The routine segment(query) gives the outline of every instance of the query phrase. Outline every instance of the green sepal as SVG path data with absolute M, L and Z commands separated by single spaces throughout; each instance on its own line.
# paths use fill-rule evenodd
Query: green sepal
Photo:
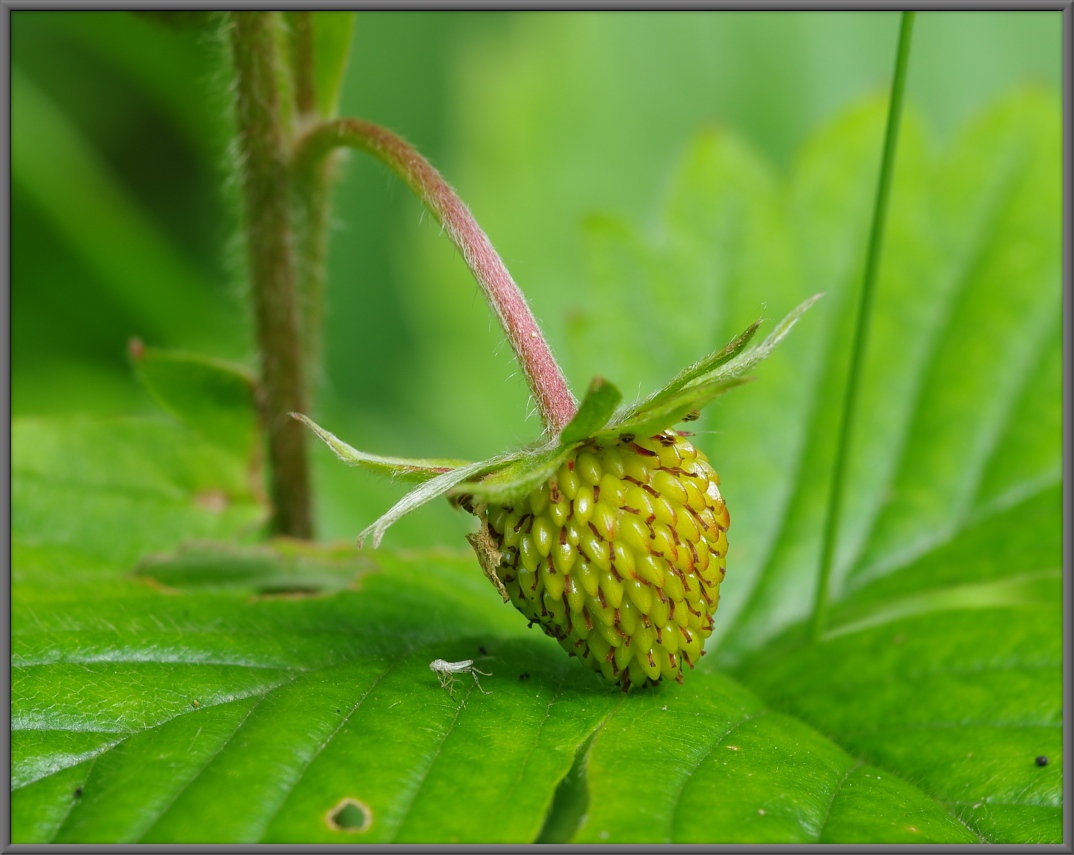
M 763 321 L 759 318 L 723 348 L 712 353 L 685 369 L 664 387 L 657 392 L 649 396 L 645 403 L 650 407 L 658 405 L 692 382 L 697 381 L 722 366 L 741 353 L 751 340 Z
M 751 381 L 750 377 L 730 377 L 710 381 L 694 386 L 690 386 L 666 397 L 660 402 L 623 417 L 612 426 L 596 433 L 593 438 L 600 444 L 610 444 L 623 435 L 652 436 L 685 419 L 692 412 L 697 411 L 728 390 Z
M 575 416 L 563 429 L 560 435 L 560 445 L 584 441 L 606 425 L 622 399 L 622 395 L 618 388 L 598 375 L 593 378 Z
M 450 459 L 413 459 L 373 455 L 356 450 L 302 414 L 292 413 L 292 416 L 309 427 L 336 455 L 344 463 L 401 480 L 413 482 L 425 482 L 464 466 L 472 465 L 469 461 Z
M 746 381 L 745 374 L 769 355 L 788 333 L 797 321 L 822 295 L 817 294 L 802 303 L 786 316 L 769 336 L 757 346 L 747 349 L 746 346 L 752 338 L 760 322 L 754 323 L 725 347 L 709 355 L 683 371 L 661 389 L 617 416 L 609 427 L 595 435 L 599 441 L 611 441 L 621 435 L 629 433 L 646 434 L 658 432 L 670 427 L 692 411 L 700 409 L 724 392 Z
M 405 515 L 431 500 L 447 493 L 459 484 L 470 478 L 484 474 L 518 457 L 518 453 L 504 455 L 477 463 L 471 463 L 440 475 L 425 482 L 409 492 L 386 513 L 359 534 L 357 541 L 360 548 L 368 537 L 372 537 L 374 548 L 378 546 L 386 530 Z
M 509 505 L 527 495 L 538 488 L 553 475 L 566 459 L 577 447 L 578 443 L 566 443 L 518 453 L 509 463 L 491 471 L 481 480 L 462 483 L 450 490 L 453 495 L 469 495 L 478 503 Z

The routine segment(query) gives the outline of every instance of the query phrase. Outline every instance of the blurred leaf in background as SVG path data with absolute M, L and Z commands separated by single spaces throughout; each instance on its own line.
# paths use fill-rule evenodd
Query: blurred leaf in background
M 502 604 L 468 555 L 455 551 L 467 522 L 443 504 L 401 521 L 379 553 L 256 541 L 264 518 L 240 376 L 218 360 L 251 360 L 248 327 L 228 260 L 227 123 L 214 25 L 174 29 L 121 13 L 13 13 L 12 355 L 13 359 L 13 832 L 17 841 L 776 842 L 1060 842 L 1062 834 L 1060 13 L 923 13 L 919 17 L 874 323 L 827 630 L 817 644 L 804 644 L 850 324 L 871 211 L 897 17 L 886 13 L 523 14 L 359 13 L 340 109 L 401 131 L 445 173 L 484 225 L 546 325 L 579 390 L 601 371 L 629 394 L 646 392 L 762 314 L 775 319 L 817 289 L 828 293 L 752 383 L 710 408 L 696 438 L 720 470 L 733 521 L 730 561 L 710 656 L 685 682 L 623 697 L 607 690 Z M 375 163 L 352 157 L 336 195 L 322 425 L 372 453 L 481 458 L 537 435 L 522 387 L 466 269 L 400 185 Z M 321 532 L 348 538 L 381 513 L 400 487 L 371 482 L 318 448 Z M 180 421 L 165 420 L 133 379 L 125 348 L 135 333 L 153 346 L 202 351 L 214 359 L 142 378 Z M 446 695 L 427 667 L 431 658 L 479 659 L 493 694 Z M 218 432 L 205 435 L 179 422 L 219 392 Z M 98 419 L 121 410 L 154 416 Z
M 405 135 L 447 176 L 475 212 L 526 292 L 579 388 L 587 384 L 594 367 L 568 347 L 567 325 L 585 306 L 587 270 L 581 225 L 588 215 L 603 211 L 644 224 L 663 192 L 671 164 L 700 127 L 732 127 L 781 172 L 816 124 L 859 96 L 886 91 L 897 26 L 896 13 L 680 13 L 478 14 L 369 12 L 358 16 L 339 111 L 380 123 Z M 12 412 L 16 413 L 141 411 L 153 406 L 131 377 L 124 347 L 133 334 L 152 346 L 174 346 L 252 363 L 251 335 L 235 273 L 233 194 L 226 144 L 230 127 L 220 35 L 212 22 L 178 28 L 126 13 L 18 12 L 13 18 L 13 90 Z M 536 423 L 522 421 L 527 397 L 469 274 L 402 186 L 372 160 L 352 157 L 336 190 L 329 267 L 323 416 L 353 445 L 374 451 L 477 459 L 536 435 Z M 1019 80 L 1057 86 L 1061 67 L 1059 13 L 928 13 L 919 19 L 908 94 L 944 142 L 974 110 Z M 320 531 L 349 537 L 356 517 L 372 518 L 394 494 L 389 487 L 359 485 L 327 460 L 317 473 L 322 492 L 345 494 L 348 503 L 321 501 Z M 459 529 L 448 510 L 399 533 L 430 544 Z M 52 159 L 49 169 L 23 171 L 21 153 L 82 154 L 83 160 Z M 81 210 L 111 239 L 100 246 L 71 224 Z M 615 374 L 623 389 L 645 391 L 648 378 Z M 759 292 L 743 311 L 751 321 L 771 295 Z M 167 311 L 177 282 L 190 299 Z M 109 187 L 99 198 L 84 192 L 91 179 Z M 138 258 L 114 251 L 115 243 L 137 248 Z M 62 122 L 40 128 L 41 115 Z

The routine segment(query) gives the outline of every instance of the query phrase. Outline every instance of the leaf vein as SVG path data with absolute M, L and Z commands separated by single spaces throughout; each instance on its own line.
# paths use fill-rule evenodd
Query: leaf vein
M 400 656 L 381 672 L 358 699 L 333 731 L 313 753 L 295 778 L 290 787 L 288 794 L 293 793 L 312 765 L 364 702 L 369 695 L 376 687 L 399 663 L 404 656 Z M 256 835 L 259 841 L 263 840 L 264 831 L 268 829 L 286 801 L 286 794 L 265 818 L 260 833 Z
M 178 790 L 164 807 L 158 813 L 155 819 L 141 833 L 140 840 L 144 840 L 146 836 L 161 820 L 171 809 L 182 795 L 213 762 L 232 741 L 254 712 L 266 698 L 268 693 L 258 698 L 239 722 L 234 729 L 221 743 L 213 753 Z
M 751 715 L 746 715 L 740 720 L 732 724 L 728 729 L 713 740 L 706 751 L 698 759 L 691 769 L 681 776 L 681 781 L 676 795 L 672 804 L 672 809 L 668 824 L 668 830 L 664 842 L 673 843 L 673 835 L 684 791 L 691 777 L 712 754 L 734 731 L 748 722 L 753 721 L 767 715 L 769 711 L 764 709 Z
M 815 842 L 820 843 L 823 835 L 823 832 L 827 824 L 832 808 L 846 781 L 852 773 L 864 765 L 864 761 L 857 759 L 850 766 L 834 787 L 828 802 L 827 809 L 818 829 Z

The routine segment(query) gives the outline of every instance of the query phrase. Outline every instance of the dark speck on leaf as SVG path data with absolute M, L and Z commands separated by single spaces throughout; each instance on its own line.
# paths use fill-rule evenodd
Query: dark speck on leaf
M 1035 758 L 1035 762 L 1037 766 L 1042 767 L 1046 766 L 1049 762 L 1049 758 L 1044 755 L 1040 755 Z
M 75 789 L 74 794 L 75 798 L 81 798 L 83 792 L 83 788 L 80 786 Z
M 478 651 L 480 655 L 484 656 L 488 655 L 488 651 L 484 645 L 480 645 L 482 646 L 479 646 Z
M 338 713 L 340 713 L 341 711 L 338 707 L 336 711 Z
M 530 678 L 530 674 L 528 672 L 524 672 L 519 675 L 518 679 L 521 680 L 526 680 Z

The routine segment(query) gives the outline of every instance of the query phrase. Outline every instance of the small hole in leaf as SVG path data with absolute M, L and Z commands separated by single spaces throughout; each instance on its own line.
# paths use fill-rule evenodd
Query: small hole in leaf
M 360 801 L 351 797 L 344 798 L 326 814 L 326 822 L 331 829 L 350 833 L 357 833 L 367 831 L 371 824 L 371 810 Z

